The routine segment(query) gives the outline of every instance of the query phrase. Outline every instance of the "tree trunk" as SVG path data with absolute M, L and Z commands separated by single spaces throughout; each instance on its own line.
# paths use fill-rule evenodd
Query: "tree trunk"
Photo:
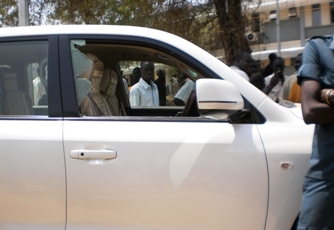
M 245 36 L 245 29 L 247 25 L 248 20 L 242 13 L 241 0 L 213 0 L 215 6 L 220 28 L 220 36 L 225 56 L 226 64 L 232 65 L 233 59 L 234 54 L 240 50 L 251 52 L 250 46 Z

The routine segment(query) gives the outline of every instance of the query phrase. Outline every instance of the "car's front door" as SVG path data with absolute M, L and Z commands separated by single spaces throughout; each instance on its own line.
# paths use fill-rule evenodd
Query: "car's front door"
M 67 230 L 82 229 L 231 229 L 263 229 L 265 224 L 268 195 L 268 179 L 265 155 L 259 133 L 255 124 L 232 124 L 222 121 L 214 121 L 205 118 L 160 116 L 149 116 L 95 117 L 86 116 L 74 118 L 64 118 L 64 142 L 67 182 Z M 90 40 L 90 47 L 82 45 L 81 50 L 87 49 L 97 57 L 109 57 L 100 52 L 108 51 L 108 45 L 99 47 Z M 76 49 L 72 54 L 82 57 Z M 107 65 L 107 58 L 103 64 Z M 114 58 L 117 53 L 112 53 Z
M 186 121 L 168 122 L 157 119 L 145 121 L 129 117 L 122 121 L 110 119 L 87 119 L 68 120 L 64 122 L 64 144 L 66 157 L 68 206 L 67 219 L 67 229 L 71 230 L 86 226 L 125 229 L 262 229 L 265 223 L 268 191 L 268 182 L 265 158 L 260 138 L 255 125 L 234 125 L 218 122 L 196 122 Z

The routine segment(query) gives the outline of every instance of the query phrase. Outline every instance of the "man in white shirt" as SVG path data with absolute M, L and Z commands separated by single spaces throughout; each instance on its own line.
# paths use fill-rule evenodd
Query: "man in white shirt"
M 242 77 L 248 81 L 250 80 L 249 76 L 247 75 L 251 73 L 251 67 L 252 61 L 253 61 L 250 53 L 243 51 L 239 51 L 234 55 L 233 60 L 233 65 L 229 67 Z
M 299 69 L 302 64 L 302 53 L 298 54 L 295 60 L 295 70 L 296 70 L 295 74 L 291 75 L 284 83 L 281 91 L 279 96 L 279 100 L 288 100 L 296 103 L 300 103 L 300 87 L 297 83 L 297 74 Z
M 190 96 L 192 91 L 195 90 L 194 83 L 192 80 L 186 77 L 186 78 L 184 81 L 184 83 L 181 88 L 174 97 L 173 102 L 177 105 L 186 105 L 187 102 Z
M 132 87 L 130 91 L 130 105 L 133 106 L 159 106 L 159 96 L 157 87 L 152 80 L 154 79 L 154 63 L 150 62 L 141 62 L 141 77 L 138 83 L 137 83 L 133 86 Z
M 281 57 L 277 57 L 275 61 L 274 62 L 274 74 L 272 74 L 265 78 L 265 84 L 266 86 L 263 91 L 266 94 L 272 99 L 277 102 L 278 102 L 278 98 L 281 90 L 285 81 L 288 77 L 289 76 L 284 75 L 285 64 L 285 60 Z

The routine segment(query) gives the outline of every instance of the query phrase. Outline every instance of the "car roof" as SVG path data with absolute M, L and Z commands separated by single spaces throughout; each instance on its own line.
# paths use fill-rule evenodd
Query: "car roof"
M 177 36 L 160 30 L 143 27 L 130 26 L 122 25 L 47 25 L 45 26 L 33 26 L 11 27 L 4 27 L 0 29 L 0 37 L 25 36 L 48 35 L 71 34 L 91 34 L 120 35 L 133 35 L 145 37 L 158 37 L 164 41 L 163 36 L 173 37 L 176 38 Z

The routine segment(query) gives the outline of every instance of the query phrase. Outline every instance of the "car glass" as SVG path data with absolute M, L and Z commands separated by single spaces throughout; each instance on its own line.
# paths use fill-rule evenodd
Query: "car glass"
M 47 57 L 48 43 L 45 41 L 28 41 L 24 42 L 6 42 L 0 43 L 0 76 L 0 113 L 7 116 L 14 115 L 48 115 L 48 89 L 47 85 L 48 71 L 48 64 Z

